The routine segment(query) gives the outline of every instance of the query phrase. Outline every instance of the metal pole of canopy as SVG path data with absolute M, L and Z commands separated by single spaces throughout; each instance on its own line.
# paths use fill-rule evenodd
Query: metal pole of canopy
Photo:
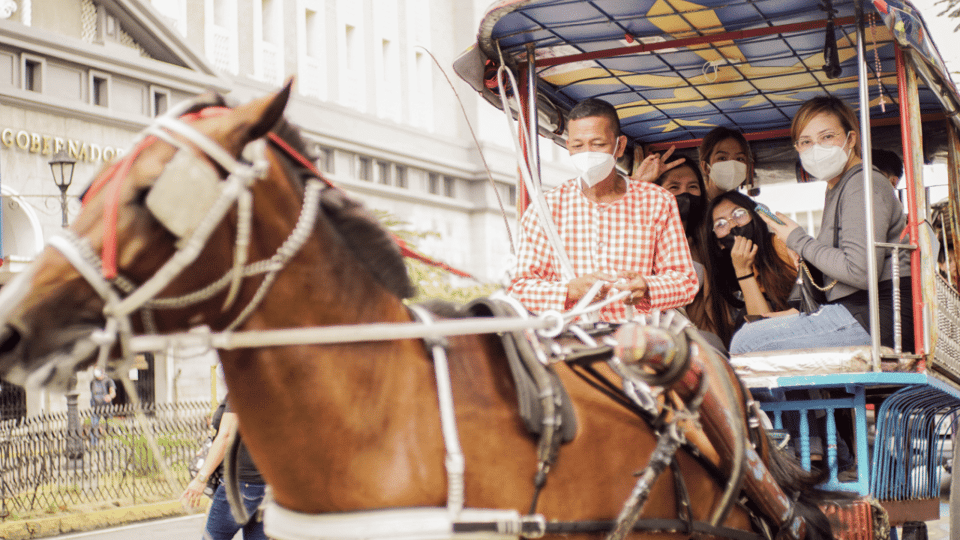
M 960 244 L 960 222 L 958 222 L 958 211 L 960 211 L 960 139 L 957 134 L 956 129 L 951 123 L 945 121 L 947 125 L 948 143 L 948 178 L 949 192 L 947 214 L 943 218 L 950 223 L 951 236 L 945 240 L 944 245 L 948 268 L 953 270 L 955 259 L 955 251 Z M 960 289 L 960 276 L 953 272 L 950 283 L 956 289 Z M 953 250 L 947 248 L 951 245 L 955 246 Z
M 536 60 L 532 44 L 527 47 L 527 62 L 519 66 L 519 75 L 518 107 L 521 111 L 526 110 L 526 125 L 521 125 L 518 130 L 522 151 L 522 157 L 529 171 L 536 171 L 534 179 L 540 179 L 540 166 L 537 99 L 536 68 Z M 518 224 L 530 202 L 530 197 L 523 185 L 522 176 L 518 171 L 518 179 L 517 214 Z
M 530 163 L 531 158 L 528 150 L 530 146 L 527 141 L 527 137 L 529 132 L 528 126 L 522 124 L 522 122 L 518 122 L 518 128 L 517 132 L 520 142 L 520 149 L 521 155 L 517 158 L 523 160 L 525 164 L 518 164 L 517 195 L 517 220 L 518 228 L 524 212 L 530 204 L 530 194 L 528 193 L 523 180 L 523 174 L 518 168 Z M 520 64 L 519 69 L 520 75 L 518 83 L 520 87 L 518 91 L 517 99 L 519 112 L 527 109 L 527 86 L 530 80 L 526 75 L 528 71 L 533 71 L 534 67 L 529 64 Z M 518 119 L 522 116 L 518 114 Z M 527 119 L 528 124 L 531 121 Z
M 527 117 L 528 123 L 527 129 L 530 143 L 529 146 L 532 156 L 528 155 L 528 163 L 537 170 L 536 178 L 540 178 L 541 168 L 539 146 L 539 136 L 538 131 L 539 121 L 537 103 L 536 62 L 533 44 L 527 44 L 527 68 L 526 73 L 527 77 L 528 113 Z
M 879 285 L 877 262 L 874 253 L 876 240 L 874 230 L 871 140 L 869 84 L 865 51 L 863 0 L 856 2 L 858 74 L 859 84 L 861 152 L 863 173 L 866 238 L 867 246 L 872 246 L 867 255 L 868 293 L 870 312 L 871 342 L 871 356 L 874 371 L 880 371 L 880 334 L 878 289 Z
M 0 265 L 4 264 L 3 263 L 3 259 L 5 255 L 3 248 L 3 243 L 2 239 L 4 230 L 2 223 L 3 219 L 2 218 L 3 214 L 2 209 L 3 204 L 0 204 Z M 2 185 L 2 171 L 0 171 L 0 185 Z
M 919 112 L 917 88 L 917 80 L 915 76 L 910 76 L 910 67 L 906 62 L 901 48 L 895 45 L 898 88 L 898 97 L 901 121 L 901 135 L 903 140 L 904 168 L 906 180 L 908 213 L 907 220 L 907 230 L 912 244 L 918 247 L 911 252 L 911 285 L 912 289 L 915 344 L 915 352 L 922 354 L 926 349 L 924 329 L 923 307 L 924 303 L 921 256 L 919 230 L 919 222 L 925 216 L 920 214 L 925 211 L 926 205 L 918 186 L 916 154 L 919 142 L 917 138 L 919 131 L 915 123 L 914 115 Z

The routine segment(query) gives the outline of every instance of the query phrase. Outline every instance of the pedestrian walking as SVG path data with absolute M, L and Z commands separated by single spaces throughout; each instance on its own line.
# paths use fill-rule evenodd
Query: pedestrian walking
M 116 397 L 116 386 L 113 380 L 105 375 L 104 371 L 98 367 L 94 369 L 94 376 L 90 383 L 91 399 L 91 406 L 93 410 L 91 418 L 91 441 L 93 445 L 97 444 L 99 436 L 105 432 L 104 428 L 100 424 L 101 416 L 105 420 L 110 417 L 110 409 L 113 402 Z

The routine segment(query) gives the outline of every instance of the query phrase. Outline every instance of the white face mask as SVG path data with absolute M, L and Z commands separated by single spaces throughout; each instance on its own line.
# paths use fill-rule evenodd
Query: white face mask
M 618 149 L 619 143 L 619 138 L 614 149 L 613 154 L 609 154 L 601 152 L 582 152 L 571 155 L 572 164 L 580 174 L 579 178 L 588 187 L 592 187 L 607 177 L 611 172 L 615 165 L 615 155 Z
M 800 160 L 803 167 L 810 175 L 819 180 L 830 180 L 842 173 L 849 159 L 849 155 L 842 146 L 826 146 L 816 145 L 800 153 Z
M 714 184 L 724 192 L 732 191 L 738 187 L 745 181 L 747 173 L 747 164 L 736 160 L 728 160 L 714 163 L 710 167 L 709 177 Z

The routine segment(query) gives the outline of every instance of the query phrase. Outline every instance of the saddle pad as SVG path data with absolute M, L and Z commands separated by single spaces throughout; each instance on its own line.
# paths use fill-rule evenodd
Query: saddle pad
M 538 436 L 543 432 L 544 416 L 541 392 L 538 388 L 534 374 L 542 375 L 550 380 L 553 392 L 559 399 L 560 426 L 559 431 L 562 442 L 568 442 L 576 436 L 577 424 L 575 411 L 567 393 L 553 369 L 541 363 L 534 352 L 534 346 L 527 339 L 523 332 L 506 332 L 499 335 L 517 391 L 518 406 L 523 423 L 532 435 Z M 475 300 L 465 306 L 439 300 L 433 300 L 420 304 L 424 308 L 438 316 L 446 318 L 457 319 L 472 317 L 515 317 L 519 315 L 509 304 L 495 299 L 485 298 Z
M 541 435 L 544 422 L 544 412 L 541 400 L 542 389 L 537 386 L 535 374 L 545 374 L 550 382 L 554 395 L 560 399 L 557 405 L 560 416 L 560 432 L 562 442 L 568 442 L 576 436 L 577 430 L 576 414 L 569 397 L 559 378 L 551 367 L 543 364 L 536 356 L 534 346 L 522 332 L 503 332 L 500 336 L 517 389 L 519 407 L 521 416 L 528 430 L 535 435 Z M 470 303 L 464 308 L 470 315 L 480 317 L 515 317 L 519 315 L 509 304 L 495 299 L 481 298 Z

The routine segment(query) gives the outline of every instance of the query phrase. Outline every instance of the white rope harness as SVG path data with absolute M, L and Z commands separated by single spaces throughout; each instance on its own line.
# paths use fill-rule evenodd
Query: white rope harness
M 539 168 L 531 166 L 519 158 L 525 154 L 532 160 L 537 158 L 535 140 L 538 135 L 536 124 L 524 132 L 525 147 L 522 151 L 519 130 L 528 126 L 523 109 L 518 102 L 517 107 L 517 120 L 516 125 L 511 115 L 504 79 L 509 80 L 513 96 L 519 96 L 518 86 L 512 72 L 507 68 L 501 57 L 501 64 L 497 76 L 502 108 L 506 115 L 522 178 L 535 210 L 539 214 L 541 223 L 560 265 L 561 279 L 568 282 L 576 277 L 573 267 L 560 239 L 543 194 Z
M 460 443 L 456 422 L 451 380 L 446 352 L 446 341 L 440 338 L 427 340 L 432 352 L 438 395 L 442 434 L 446 450 L 445 462 L 448 489 L 447 508 L 452 519 L 457 517 L 463 509 L 465 500 L 464 474 L 465 470 L 465 460 Z M 415 305 L 409 308 L 425 326 L 432 326 L 435 322 L 431 313 L 422 307 Z
M 99 347 L 98 362 L 103 368 L 110 350 L 119 340 L 123 358 L 129 361 L 134 353 L 146 351 L 130 347 L 133 336 L 130 314 L 144 310 L 144 325 L 150 332 L 152 325 L 151 309 L 179 309 L 207 300 L 229 288 L 224 304 L 224 310 L 234 303 L 241 279 L 259 274 L 266 274 L 251 300 L 226 328 L 228 332 L 242 324 L 256 309 L 266 296 L 277 275 L 296 254 L 313 232 L 320 209 L 320 197 L 328 185 L 316 179 L 307 179 L 301 213 L 292 232 L 269 260 L 246 264 L 252 218 L 252 198 L 250 187 L 258 180 L 265 178 L 269 164 L 266 158 L 266 146 L 263 140 L 254 141 L 244 151 L 251 163 L 237 161 L 216 143 L 187 124 L 175 118 L 161 117 L 141 135 L 154 135 L 184 151 L 188 148 L 166 131 L 176 133 L 194 144 L 229 172 L 218 196 L 189 237 L 181 239 L 176 252 L 154 275 L 138 287 L 122 277 L 108 282 L 101 274 L 102 261 L 87 240 L 68 230 L 48 241 L 49 245 L 61 253 L 104 301 L 103 314 L 106 320 L 105 328 L 90 337 Z M 238 229 L 232 268 L 217 281 L 197 291 L 179 297 L 155 299 L 156 295 L 165 288 L 196 260 L 214 231 L 234 204 L 238 205 Z

